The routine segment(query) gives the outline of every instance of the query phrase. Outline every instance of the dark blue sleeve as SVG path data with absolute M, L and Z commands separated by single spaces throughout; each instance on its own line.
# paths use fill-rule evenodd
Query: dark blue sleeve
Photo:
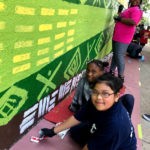
M 94 109 L 92 104 L 91 101 L 92 100 L 89 100 L 86 105 L 83 105 L 80 110 L 75 113 L 74 116 L 76 119 L 82 122 L 83 121 L 85 121 L 89 119 L 90 114 L 93 114 L 90 112 L 94 110 L 92 109 Z

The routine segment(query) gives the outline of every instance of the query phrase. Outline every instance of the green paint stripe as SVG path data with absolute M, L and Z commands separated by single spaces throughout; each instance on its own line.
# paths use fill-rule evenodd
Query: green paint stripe
M 137 129 L 138 127 L 138 133 L 139 139 L 142 139 L 143 138 L 142 133 L 142 129 L 141 124 L 138 124 Z

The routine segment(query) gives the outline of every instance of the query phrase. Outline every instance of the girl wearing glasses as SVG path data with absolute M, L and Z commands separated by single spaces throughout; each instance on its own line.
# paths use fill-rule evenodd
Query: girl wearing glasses
M 126 110 L 121 103 L 119 99 L 119 91 L 122 87 L 122 81 L 117 77 L 115 77 L 109 74 L 104 74 L 96 81 L 93 87 L 92 92 L 91 98 L 86 105 L 83 107 L 76 113 L 64 122 L 61 124 L 51 129 L 45 128 L 41 130 L 45 136 L 51 137 L 64 130 L 70 128 L 70 133 L 74 140 L 80 144 L 83 150 L 136 150 L 136 139 L 133 126 L 130 119 L 129 115 Z

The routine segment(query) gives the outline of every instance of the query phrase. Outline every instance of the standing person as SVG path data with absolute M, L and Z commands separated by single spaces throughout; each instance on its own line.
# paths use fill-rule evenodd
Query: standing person
M 140 21 L 142 17 L 143 12 L 142 11 L 140 8 L 140 4 L 142 3 L 142 0 L 130 0 L 129 3 L 129 8 L 121 12 L 118 16 L 114 17 L 115 23 L 114 31 L 112 41 L 112 47 L 113 55 L 111 64 L 110 69 L 110 73 L 114 74 L 116 67 L 118 70 L 118 76 L 124 83 L 124 77 L 125 61 L 124 57 L 129 44 L 132 41 L 135 31 L 137 25 Z
M 103 62 L 97 59 L 94 59 L 89 62 L 88 62 L 86 70 L 86 74 L 82 77 L 78 84 L 78 87 L 77 85 L 76 91 L 71 104 L 69 107 L 69 110 L 73 112 L 75 112 L 81 108 L 81 106 L 83 106 L 90 98 L 91 88 L 93 84 L 97 78 L 104 74 L 105 67 L 106 67 L 110 64 L 107 62 Z
M 127 112 L 119 100 L 119 92 L 122 87 L 122 83 L 120 79 L 110 74 L 104 74 L 96 81 L 94 85 L 92 90 L 92 94 L 91 98 L 85 106 L 83 107 L 76 113 L 61 124 L 50 129 L 46 128 L 40 129 L 44 136 L 52 137 L 58 133 L 66 129 L 71 128 L 70 132 L 71 132 L 72 137 L 75 132 L 76 139 L 79 144 L 83 147 L 82 150 L 136 150 L 136 139 L 133 126 L 130 118 Z M 87 124 L 84 123 L 87 122 Z
M 147 29 L 142 29 L 140 32 L 140 44 L 142 47 L 143 48 L 148 42 L 149 37 L 150 39 L 150 26 L 148 26 Z

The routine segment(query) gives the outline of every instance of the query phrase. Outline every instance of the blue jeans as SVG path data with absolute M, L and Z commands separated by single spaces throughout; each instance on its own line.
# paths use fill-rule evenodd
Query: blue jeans
M 111 64 L 110 69 L 111 71 L 115 71 L 115 70 L 117 66 L 118 72 L 118 74 L 122 76 L 124 75 L 125 63 L 125 59 L 124 57 L 125 55 L 129 44 L 119 43 L 121 42 L 112 41 L 112 47 L 113 55 Z

